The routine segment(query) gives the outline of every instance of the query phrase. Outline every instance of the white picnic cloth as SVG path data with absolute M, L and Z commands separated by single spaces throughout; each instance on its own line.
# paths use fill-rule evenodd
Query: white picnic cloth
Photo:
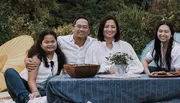
M 47 100 L 47 96 L 42 96 L 44 97 L 38 97 L 28 101 L 28 103 L 48 103 Z

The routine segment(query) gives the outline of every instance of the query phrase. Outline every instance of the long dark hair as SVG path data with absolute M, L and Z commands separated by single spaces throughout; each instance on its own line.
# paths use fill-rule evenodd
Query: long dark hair
M 105 23 L 109 20 L 113 20 L 115 22 L 117 30 L 116 29 L 116 33 L 114 37 L 115 41 L 116 42 L 120 40 L 120 28 L 118 22 L 116 18 L 112 16 L 106 16 L 101 22 L 99 27 L 98 36 L 99 37 L 97 37 L 99 41 L 105 41 L 104 38 L 104 34 L 103 34 Z
M 47 35 L 51 35 L 55 37 L 53 38 L 55 38 L 57 42 L 57 37 L 55 32 L 50 30 L 46 30 L 44 31 L 41 33 L 40 33 L 38 38 L 34 45 L 32 46 L 28 52 L 28 58 L 32 58 L 33 56 L 37 55 L 37 56 L 41 61 L 44 60 L 45 62 L 45 67 L 49 67 L 50 66 L 47 61 L 47 58 L 45 52 L 42 48 L 41 46 L 42 42 L 43 41 L 45 36 Z M 56 75 L 59 75 L 61 70 L 62 69 L 64 64 L 66 63 L 66 59 L 64 54 L 59 47 L 58 45 L 55 51 L 57 53 L 58 59 L 58 71 Z
M 171 67 L 171 59 L 172 61 L 171 55 L 172 47 L 174 39 L 174 25 L 169 21 L 160 21 L 157 26 L 155 32 L 155 40 L 154 47 L 153 51 L 151 55 L 153 56 L 154 60 L 157 65 L 157 67 L 159 71 L 162 70 L 166 71 L 170 71 Z M 166 64 L 168 68 L 163 68 L 161 67 L 162 63 L 162 59 L 161 46 L 161 42 L 158 38 L 157 36 L 158 30 L 161 25 L 167 25 L 169 28 L 172 36 L 171 37 L 169 41 L 168 48 L 165 56 L 166 58 Z M 160 61 L 160 66 L 159 64 Z M 153 55 L 154 54 L 156 55 Z

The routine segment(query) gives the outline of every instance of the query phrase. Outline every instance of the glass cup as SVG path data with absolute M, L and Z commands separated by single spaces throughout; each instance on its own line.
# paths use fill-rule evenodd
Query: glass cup
M 115 75 L 119 76 L 125 74 L 126 72 L 127 65 L 114 65 L 115 71 Z

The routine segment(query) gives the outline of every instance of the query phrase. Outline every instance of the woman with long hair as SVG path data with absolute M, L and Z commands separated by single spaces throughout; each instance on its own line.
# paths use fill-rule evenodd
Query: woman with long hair
M 147 54 L 145 58 L 144 58 L 142 62 L 144 67 L 144 72 L 148 74 L 150 74 L 149 67 L 148 69 L 148 64 L 151 63 L 152 60 L 154 60 L 156 65 L 157 65 L 157 71 L 164 71 L 168 72 L 170 71 L 174 71 L 178 69 L 180 69 L 180 47 L 178 43 L 174 40 L 174 30 L 175 28 L 171 21 L 160 21 L 157 26 L 155 30 L 155 39 L 154 46 L 153 50 L 148 53 Z
M 122 40 L 120 40 L 121 35 L 120 34 L 120 27 L 116 18 L 112 16 L 106 16 L 101 22 L 99 27 L 98 36 L 98 41 L 94 43 L 94 44 L 90 46 L 87 52 L 85 60 L 85 63 L 92 64 L 98 64 L 100 65 L 100 69 L 99 72 L 104 73 L 115 73 L 115 71 L 111 62 L 106 59 L 110 54 L 114 54 L 118 52 L 126 53 L 133 58 L 130 60 L 128 65 L 126 69 L 126 72 L 131 74 L 144 72 L 143 71 L 143 67 L 136 54 L 134 50 L 131 45 L 127 42 Z

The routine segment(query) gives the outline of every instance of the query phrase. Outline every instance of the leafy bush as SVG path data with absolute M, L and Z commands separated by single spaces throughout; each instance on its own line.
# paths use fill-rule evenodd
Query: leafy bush
M 4 0 L 1 0 L 0 3 L 0 12 L 1 10 L 0 15 L 0 45 L 4 44 L 5 42 L 11 39 L 11 35 L 12 33 L 10 28 L 9 17 L 10 13 L 11 15 L 11 8 L 8 1 Z
M 71 33 L 72 31 L 72 24 L 66 24 L 68 25 L 64 24 L 66 25 L 60 26 L 56 29 L 57 28 L 53 28 L 53 29 L 56 33 L 58 35 L 67 35 Z
M 34 1 L 30 0 L 0 0 L 0 11 L 1 9 L 0 17 L 1 15 L 0 22 L 0 45 L 13 37 L 24 34 L 28 34 L 33 36 L 35 39 L 37 32 L 41 31 L 46 28 L 56 28 L 58 35 L 65 35 L 71 32 L 69 24 L 73 22 L 76 17 L 81 16 L 85 16 L 90 19 L 91 36 L 96 37 L 100 21 L 106 16 L 110 14 L 116 16 L 120 24 L 121 28 L 122 39 L 128 41 L 133 47 L 138 54 L 140 54 L 142 50 L 149 41 L 153 39 L 153 32 L 156 22 L 157 21 L 165 19 L 168 19 L 172 21 L 176 24 L 178 30 L 180 30 L 180 2 L 177 0 L 158 0 L 162 2 L 156 5 L 162 9 L 158 10 L 155 10 L 159 8 L 152 7 L 151 3 L 156 0 L 38 0 Z
M 131 7 L 127 6 L 124 5 L 124 8 L 120 10 L 119 11 L 114 13 L 118 20 L 120 24 L 121 33 L 122 39 L 130 43 L 133 47 L 137 53 L 138 54 L 140 54 L 142 50 L 149 41 L 152 40 L 153 36 L 154 21 L 158 19 L 158 16 L 156 17 L 152 14 L 148 12 L 145 11 L 141 8 L 136 5 L 131 5 Z
M 38 0 L 34 1 L 30 0 L 2 0 L 0 3 L 0 8 L 2 13 L 0 13 L 0 14 L 2 21 L 0 24 L 1 26 L 1 33 L 5 34 L 3 35 L 1 41 L 2 39 L 6 41 L 8 41 L 7 40 L 17 36 L 19 35 L 23 35 L 25 34 L 33 36 L 35 38 L 36 38 L 36 34 L 46 28 L 48 28 L 48 19 L 49 21 L 51 17 L 49 11 L 58 7 L 56 1 L 57 0 L 50 0 L 52 1 L 46 0 Z M 5 33 L 2 32 L 4 29 Z M 10 35 L 7 34 L 9 33 Z

